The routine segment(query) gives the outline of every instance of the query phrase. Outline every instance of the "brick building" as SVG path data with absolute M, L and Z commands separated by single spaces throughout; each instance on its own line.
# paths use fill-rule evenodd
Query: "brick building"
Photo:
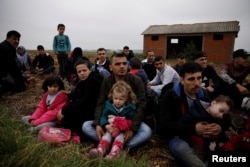
M 239 21 L 229 21 L 225 22 L 214 22 L 204 23 L 186 24 L 164 25 L 151 25 L 142 33 L 143 37 L 143 53 L 146 54 L 147 50 L 153 50 L 155 53 L 155 55 L 161 55 L 167 58 L 175 58 L 181 51 L 185 50 L 187 43 L 193 41 L 195 45 L 197 50 L 202 51 L 206 53 L 208 57 L 208 61 L 217 63 L 222 62 L 220 63 L 226 62 L 231 60 L 232 54 L 234 50 L 235 39 L 237 36 L 240 29 Z

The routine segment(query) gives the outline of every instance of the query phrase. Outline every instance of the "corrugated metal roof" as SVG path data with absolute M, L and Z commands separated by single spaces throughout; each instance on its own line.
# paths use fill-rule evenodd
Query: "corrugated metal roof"
M 163 34 L 185 34 L 204 33 L 214 33 L 219 32 L 217 33 L 228 32 L 234 32 L 238 33 L 239 29 L 240 31 L 239 21 L 228 21 L 226 22 L 214 22 L 204 23 L 184 24 L 164 25 L 152 25 L 147 28 L 142 34 L 143 35 Z

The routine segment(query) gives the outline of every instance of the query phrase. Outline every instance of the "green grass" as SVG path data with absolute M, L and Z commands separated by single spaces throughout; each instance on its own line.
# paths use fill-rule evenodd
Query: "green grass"
M 37 135 L 31 134 L 28 132 L 20 120 L 20 116 L 16 115 L 11 111 L 5 109 L 0 105 L 0 166 L 7 167 L 61 167 L 70 167 L 68 166 L 77 167 L 118 167 L 149 167 L 150 163 L 146 160 L 147 158 L 146 156 L 142 156 L 138 161 L 127 155 L 127 152 L 123 151 L 119 157 L 111 161 L 101 158 L 92 160 L 88 159 L 87 154 L 90 148 L 94 146 L 93 144 L 78 144 L 70 143 L 63 146 L 53 146 L 50 144 L 37 142 Z

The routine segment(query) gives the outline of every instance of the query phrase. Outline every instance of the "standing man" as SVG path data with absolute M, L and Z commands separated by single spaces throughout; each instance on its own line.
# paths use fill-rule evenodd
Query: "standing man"
M 112 71 L 111 75 L 105 78 L 102 83 L 98 100 L 95 111 L 95 121 L 87 121 L 83 124 L 82 129 L 85 134 L 95 141 L 100 141 L 103 135 L 104 135 L 104 131 L 100 125 L 100 121 L 101 113 L 103 109 L 105 102 L 108 98 L 109 91 L 110 91 L 114 83 L 120 80 L 124 80 L 129 84 L 136 95 L 137 100 L 136 105 L 136 111 L 134 116 L 132 120 L 132 126 L 131 130 L 124 132 L 124 137 L 125 147 L 130 148 L 134 147 L 146 141 L 151 137 L 152 131 L 146 124 L 142 122 L 144 115 L 145 108 L 146 104 L 146 100 L 144 88 L 142 80 L 138 76 L 134 75 L 128 73 L 128 63 L 127 59 L 125 55 L 120 53 L 121 54 L 116 54 L 111 56 L 110 63 L 110 70 Z M 107 149 L 107 146 L 104 146 L 104 149 Z
M 190 107 L 194 107 L 195 102 L 205 107 L 205 105 L 211 102 L 210 96 L 206 90 L 201 88 L 202 76 L 202 68 L 199 64 L 192 62 L 186 62 L 182 67 L 180 73 L 180 83 L 169 89 L 165 91 L 165 93 L 162 97 L 160 104 L 159 123 L 158 121 L 157 131 L 160 136 L 165 140 L 170 151 L 180 165 L 181 166 L 204 167 L 206 166 L 202 159 L 200 159 L 198 155 L 199 153 L 191 143 L 189 143 L 189 137 L 193 135 L 198 135 L 202 137 L 214 138 L 215 137 L 222 133 L 222 128 L 219 124 L 206 122 L 206 120 L 201 121 L 196 123 L 180 123 L 180 120 Z M 225 123 L 229 123 L 228 120 L 224 120 Z
M 154 65 L 157 71 L 157 73 L 153 80 L 149 81 L 147 85 L 148 89 L 152 89 L 158 96 L 159 97 L 160 97 L 162 89 L 165 85 L 171 82 L 172 82 L 175 84 L 179 82 L 180 80 L 179 75 L 171 66 L 167 65 L 166 64 L 163 57 L 161 56 L 156 56 L 154 61 Z
M 67 77 L 66 66 L 67 68 L 68 59 L 68 55 L 70 52 L 71 48 L 71 44 L 68 36 L 66 35 L 64 35 L 65 27 L 65 25 L 63 24 L 58 24 L 57 29 L 58 33 L 59 34 L 55 36 L 53 40 L 53 49 L 55 53 L 57 56 L 59 67 L 59 76 L 63 79 Z
M 25 91 L 26 89 L 26 80 L 24 76 L 23 78 L 22 72 L 18 64 L 18 60 L 16 54 L 16 49 L 19 44 L 20 38 L 21 37 L 20 33 L 14 30 L 7 32 L 7 35 L 6 40 L 4 40 L 0 45 L 0 95 L 7 92 L 11 91 L 14 92 L 18 92 Z
M 142 60 L 142 67 L 145 71 L 147 75 L 149 80 L 152 81 L 156 74 L 156 69 L 154 65 L 154 61 L 155 57 L 154 51 L 150 50 L 148 52 L 147 50 L 147 55 L 146 59 Z
M 124 46 L 123 49 L 122 53 L 126 56 L 128 61 L 130 61 L 131 58 L 135 57 L 133 51 L 131 50 L 130 49 L 128 46 Z

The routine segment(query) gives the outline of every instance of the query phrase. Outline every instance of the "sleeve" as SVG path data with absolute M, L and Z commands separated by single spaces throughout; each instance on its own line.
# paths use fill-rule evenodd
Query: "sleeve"
M 134 87 L 133 90 L 136 95 L 136 111 L 132 120 L 132 128 L 131 128 L 133 132 L 137 132 L 144 117 L 144 113 L 146 108 L 146 98 L 143 83 L 141 79 L 139 77 L 135 76 L 136 77 L 133 83 L 134 84 L 133 87 Z
M 213 83 L 212 87 L 217 90 L 220 88 L 221 84 L 221 78 L 219 76 L 216 72 L 214 68 L 212 66 L 209 71 L 209 73 L 211 77 Z
M 71 50 L 71 44 L 70 40 L 68 36 L 66 36 L 67 40 L 67 51 L 70 52 Z
M 54 36 L 53 41 L 53 47 L 52 45 L 54 52 L 58 53 L 56 52 L 58 52 L 57 47 L 57 36 Z
M 33 68 L 36 68 L 38 61 L 38 56 L 35 56 L 35 58 L 32 63 Z
M 66 104 L 67 104 L 68 100 L 67 96 L 66 94 L 62 92 L 63 93 L 58 94 L 54 101 L 51 105 L 47 110 L 47 111 L 43 113 L 40 117 L 34 120 L 34 125 L 38 125 L 44 123 L 44 122 L 48 122 L 57 120 L 57 114 L 60 109 Z
M 228 75 L 228 66 L 227 65 L 223 65 L 221 71 L 220 72 L 220 76 L 222 80 L 229 84 L 235 84 L 236 86 L 236 81 Z
M 44 94 L 42 98 L 39 102 L 36 109 L 31 116 L 31 120 L 35 120 L 39 118 L 40 116 L 41 118 L 41 114 L 42 116 L 47 110 L 45 103 L 45 102 L 47 95 L 48 94 Z
M 97 103 L 95 110 L 95 116 L 94 123 L 92 124 L 96 125 L 100 125 L 100 119 L 102 110 L 106 100 L 107 100 L 107 96 L 105 95 L 108 95 L 109 90 L 110 86 L 108 85 L 108 81 L 104 79 L 101 85 L 100 92 Z

